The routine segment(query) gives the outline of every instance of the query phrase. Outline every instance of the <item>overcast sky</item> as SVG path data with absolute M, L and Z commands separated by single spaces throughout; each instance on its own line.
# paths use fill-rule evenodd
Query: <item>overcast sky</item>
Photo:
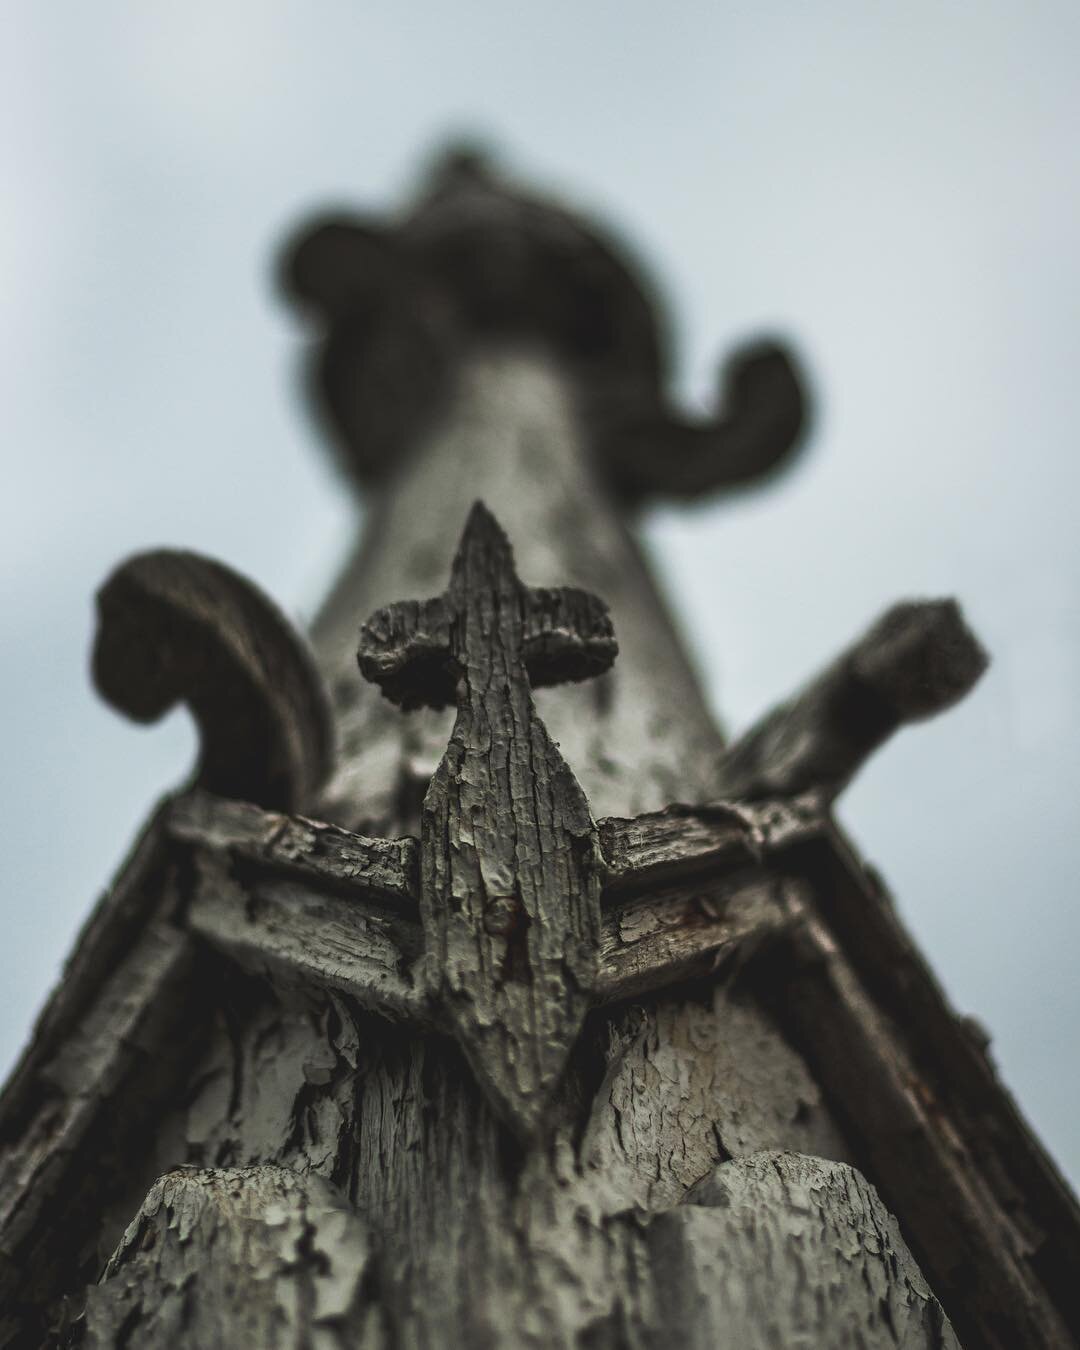
M 795 687 L 897 597 L 956 593 L 995 658 L 992 671 L 965 705 L 889 744 L 845 797 L 841 817 L 884 876 L 955 1003 L 988 1026 L 1003 1074 L 1059 1162 L 1080 1179 L 1078 828 L 1080 785 L 1080 537 L 1076 528 L 1080 407 L 1079 5 L 1018 0 L 700 4 L 542 0 L 417 5 L 347 0 L 54 5 L 6 0 L 0 45 L 2 515 L 4 772 L 0 1062 L 15 1056 L 83 917 L 157 796 L 184 776 L 195 746 L 185 715 L 140 731 L 96 703 L 86 674 L 94 589 L 119 558 L 140 547 L 184 544 L 220 557 L 256 579 L 296 618 L 309 619 L 356 526 L 357 507 L 333 475 L 295 390 L 301 333 L 274 295 L 269 270 L 277 240 L 309 210 L 330 204 L 393 207 L 433 145 L 452 132 L 483 133 L 515 169 L 562 191 L 618 228 L 647 262 L 669 299 L 678 346 L 678 394 L 692 407 L 709 399 L 717 357 L 762 328 L 787 332 L 810 366 L 819 407 L 813 444 L 797 470 L 766 493 L 652 516 L 645 529 L 719 714 L 736 730 Z

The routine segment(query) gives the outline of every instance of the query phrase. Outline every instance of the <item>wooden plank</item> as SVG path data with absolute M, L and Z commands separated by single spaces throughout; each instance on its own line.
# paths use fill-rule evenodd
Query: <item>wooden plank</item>
M 896 1213 L 926 1272 L 965 1343 L 1001 1350 L 1072 1346 L 1074 1341 L 1065 1321 L 1047 1298 L 1028 1259 L 1031 1250 L 1025 1226 L 979 1166 L 946 1103 L 939 1100 L 905 1045 L 904 1037 L 867 994 L 828 931 L 808 911 L 802 923 L 791 925 L 787 942 L 774 948 L 772 969 L 757 972 L 757 988 L 771 1001 L 798 1050 L 805 1056 L 856 1147 L 856 1159 L 881 1190 L 887 1205 Z
M 678 983 L 707 976 L 737 953 L 742 957 L 783 930 L 787 922 L 784 899 L 785 882 L 754 869 L 749 873 L 726 881 L 688 885 L 631 901 L 604 913 L 601 949 L 601 969 L 596 993 L 602 1003 L 629 999 Z
M 409 974 L 422 948 L 419 924 L 390 915 L 384 908 L 314 890 L 307 884 L 271 878 L 253 879 L 242 886 L 215 860 L 203 856 L 187 919 L 192 932 L 229 955 L 251 973 L 336 990 L 352 997 L 363 1007 L 393 1019 L 429 1020 L 426 993 Z
M 403 914 L 417 914 L 418 843 L 410 837 L 386 840 L 368 838 L 322 822 L 262 810 L 248 803 L 228 800 L 197 791 L 176 800 L 169 815 L 168 828 L 173 838 L 187 845 L 217 850 L 255 868 L 310 880 L 316 885 L 374 897 Z
M 833 824 L 817 839 L 796 845 L 785 860 L 787 866 L 809 880 L 817 912 L 879 1012 L 904 1033 L 902 1038 L 939 1115 L 950 1120 L 1002 1213 L 1016 1216 L 1025 1233 L 1029 1268 L 1046 1289 L 1074 1337 L 1080 1342 L 1080 1291 L 1074 1274 L 1080 1267 L 1080 1206 L 999 1078 L 988 1052 L 988 1037 L 973 1020 L 958 1015 L 904 927 L 879 877 L 863 864 L 841 831 Z

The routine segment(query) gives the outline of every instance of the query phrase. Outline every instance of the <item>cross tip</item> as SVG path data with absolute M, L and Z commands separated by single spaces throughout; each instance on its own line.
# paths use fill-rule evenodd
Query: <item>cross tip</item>
M 489 551 L 505 556 L 512 566 L 513 562 L 513 551 L 508 536 L 493 513 L 483 500 L 477 498 L 470 509 L 461 535 L 456 558 L 461 559 L 472 547 L 482 547 Z
M 486 531 L 501 534 L 505 539 L 505 535 L 494 514 L 482 499 L 478 498 L 473 501 L 466 519 L 465 533 Z
M 496 159 L 482 136 L 465 133 L 449 139 L 433 156 L 425 178 L 425 188 L 430 196 L 463 187 L 488 186 L 498 179 Z

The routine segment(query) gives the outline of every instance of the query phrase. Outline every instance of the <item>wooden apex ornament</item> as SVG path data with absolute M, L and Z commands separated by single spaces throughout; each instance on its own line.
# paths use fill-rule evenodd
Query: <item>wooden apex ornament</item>
M 588 678 L 610 667 L 617 649 L 606 607 L 595 597 L 574 589 L 532 589 L 519 582 L 509 542 L 491 513 L 478 501 L 469 515 L 445 593 L 432 601 L 398 603 L 375 613 L 360 630 L 359 663 L 363 674 L 403 707 L 456 703 L 457 714 L 449 744 L 425 797 L 422 811 L 420 900 L 428 978 L 442 1000 L 470 1064 L 501 1115 L 525 1138 L 535 1133 L 593 997 L 599 958 L 601 861 L 597 830 L 583 792 L 536 711 L 529 686 Z

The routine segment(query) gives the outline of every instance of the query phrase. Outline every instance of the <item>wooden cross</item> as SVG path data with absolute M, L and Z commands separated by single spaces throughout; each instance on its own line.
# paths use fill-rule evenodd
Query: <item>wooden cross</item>
M 362 673 L 402 707 L 457 705 L 451 741 L 427 791 L 422 811 L 420 900 L 428 977 L 447 1010 L 466 1056 L 500 1113 L 526 1138 L 535 1132 L 589 1007 L 597 975 L 600 934 L 601 859 L 597 831 L 584 793 L 535 710 L 530 687 L 584 679 L 608 669 L 618 652 L 606 606 L 584 590 L 527 588 L 517 577 L 508 540 L 488 510 L 478 501 L 470 513 L 444 594 L 430 601 L 397 603 L 375 613 L 361 629 L 359 662 Z

